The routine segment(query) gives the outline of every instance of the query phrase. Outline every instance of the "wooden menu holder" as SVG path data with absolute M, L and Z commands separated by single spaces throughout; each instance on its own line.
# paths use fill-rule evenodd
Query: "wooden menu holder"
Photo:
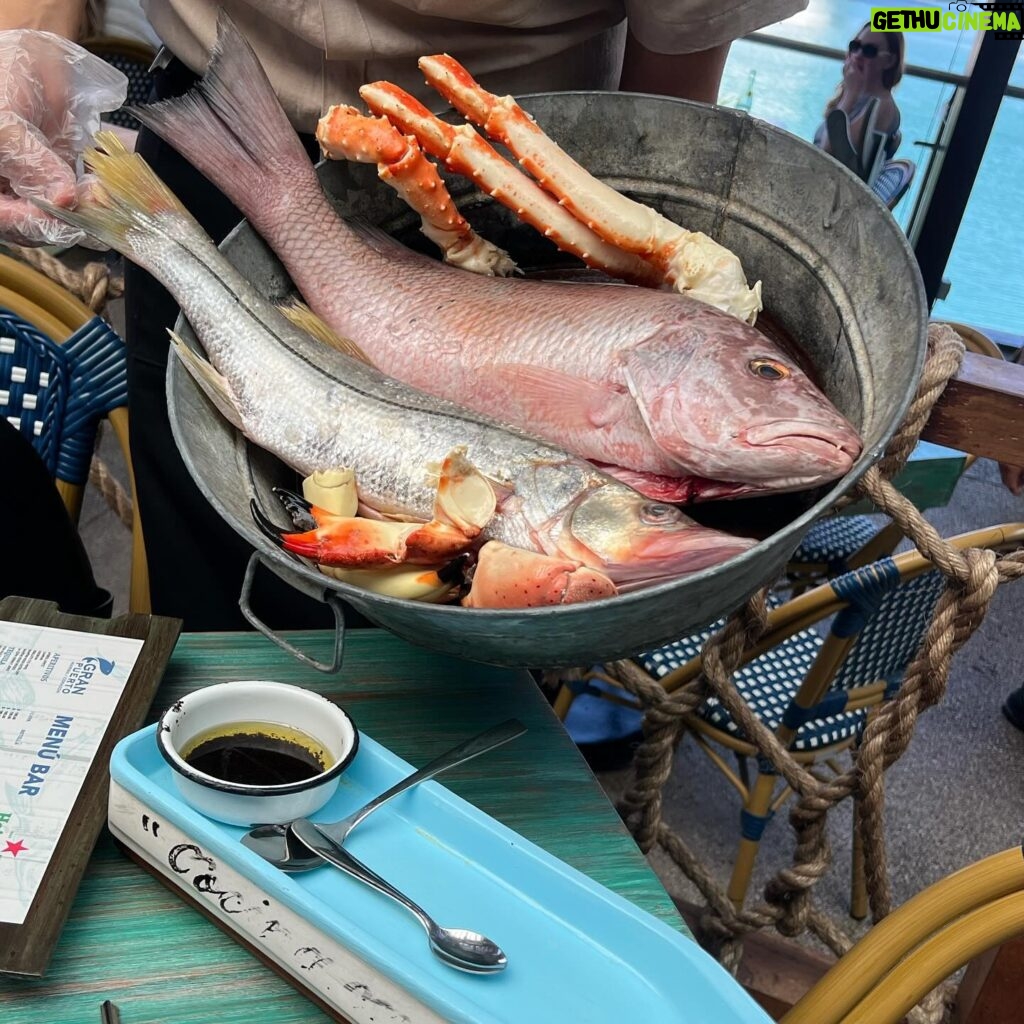
M 72 904 L 73 899 L 107 815 L 108 763 L 113 747 L 124 736 L 138 729 L 144 722 L 180 632 L 180 620 L 146 615 L 127 615 L 108 620 L 63 614 L 52 601 L 7 596 L 0 601 L 0 621 L 31 624 L 81 632 L 141 639 L 144 643 L 83 783 L 23 924 L 0 923 L 0 973 L 34 977 L 43 975 Z

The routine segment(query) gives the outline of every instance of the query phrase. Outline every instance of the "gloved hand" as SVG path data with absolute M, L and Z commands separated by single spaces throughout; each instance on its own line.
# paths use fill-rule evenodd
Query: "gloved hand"
M 51 244 L 72 245 L 84 241 L 83 233 L 42 212 L 31 201 L 32 197 L 44 198 L 57 205 L 72 207 L 87 184 L 81 176 L 81 156 L 99 126 L 101 113 L 119 108 L 127 94 L 127 78 L 115 68 L 68 40 L 48 32 L 28 30 L 0 31 L 0 240 L 27 245 Z

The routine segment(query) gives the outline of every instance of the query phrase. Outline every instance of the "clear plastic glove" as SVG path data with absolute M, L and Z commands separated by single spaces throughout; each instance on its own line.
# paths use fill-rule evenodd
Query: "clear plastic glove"
M 83 233 L 42 212 L 31 201 L 34 196 L 61 206 L 73 207 L 88 183 L 82 179 L 81 156 L 99 126 L 101 113 L 120 108 L 127 94 L 127 78 L 110 65 L 70 41 L 52 33 L 30 30 L 0 31 L 0 240 L 21 244 L 80 244 L 85 238 Z

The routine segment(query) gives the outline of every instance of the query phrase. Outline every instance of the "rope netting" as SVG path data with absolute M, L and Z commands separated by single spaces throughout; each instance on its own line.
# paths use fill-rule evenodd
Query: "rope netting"
M 700 929 L 727 968 L 737 969 L 744 934 L 771 926 L 790 938 L 808 930 L 841 956 L 853 943 L 811 900 L 811 891 L 831 863 L 825 822 L 828 812 L 847 797 L 855 797 L 870 906 L 875 923 L 889 913 L 892 901 L 883 837 L 884 773 L 906 751 L 919 715 L 943 699 L 953 656 L 979 626 L 999 584 L 1024 575 L 1024 550 L 1001 555 L 990 550 L 953 548 L 889 481 L 906 463 L 938 398 L 963 361 L 964 343 L 950 326 L 934 324 L 929 327 L 929 352 L 919 389 L 906 418 L 882 458 L 860 481 L 848 502 L 865 497 L 902 527 L 906 536 L 945 577 L 945 586 L 925 635 L 896 695 L 869 716 L 851 768 L 829 778 L 797 763 L 773 732 L 755 715 L 731 681 L 745 650 L 761 636 L 767 627 L 766 587 L 735 612 L 702 649 L 703 674 L 671 693 L 632 660 L 617 661 L 606 667 L 644 708 L 643 738 L 635 754 L 633 782 L 620 803 L 620 811 L 645 854 L 658 845 L 695 884 L 707 903 Z M 792 862 L 768 880 L 761 901 L 738 910 L 685 840 L 662 820 L 662 796 L 685 725 L 684 718 L 710 697 L 717 697 L 747 739 L 794 792 L 789 818 L 797 842 Z M 949 992 L 937 991 L 912 1015 L 914 1020 L 938 1020 Z
M 40 272 L 81 300 L 97 315 L 101 315 L 110 300 L 122 296 L 124 289 L 123 278 L 113 274 L 103 261 L 90 261 L 78 272 L 42 249 L 9 245 L 8 249 L 14 257 Z M 132 499 L 104 462 L 94 454 L 90 466 L 89 481 L 97 488 L 109 507 L 130 531 L 132 527 L 133 509 Z M 97 444 L 101 437 L 97 432 Z

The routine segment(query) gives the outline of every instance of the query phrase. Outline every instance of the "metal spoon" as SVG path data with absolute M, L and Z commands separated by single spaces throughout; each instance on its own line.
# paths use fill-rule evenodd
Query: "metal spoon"
M 327 837 L 322 827 L 304 819 L 293 821 L 291 829 L 295 837 L 321 858 L 394 900 L 407 909 L 420 921 L 427 933 L 431 949 L 440 960 L 449 966 L 471 973 L 484 974 L 499 972 L 507 966 L 507 958 L 501 948 L 484 935 L 464 929 L 452 929 L 441 927 L 420 907 L 401 892 L 354 857 L 339 844 Z
M 400 793 L 443 772 L 496 748 L 524 733 L 527 729 L 518 719 L 510 719 L 450 749 L 343 819 L 333 823 L 323 823 L 316 826 L 330 839 L 341 846 L 352 829 L 372 812 Z M 324 863 L 322 858 L 310 852 L 306 846 L 296 841 L 289 824 L 268 824 L 255 826 L 242 839 L 242 843 L 272 865 L 287 872 L 297 872 L 319 867 Z

